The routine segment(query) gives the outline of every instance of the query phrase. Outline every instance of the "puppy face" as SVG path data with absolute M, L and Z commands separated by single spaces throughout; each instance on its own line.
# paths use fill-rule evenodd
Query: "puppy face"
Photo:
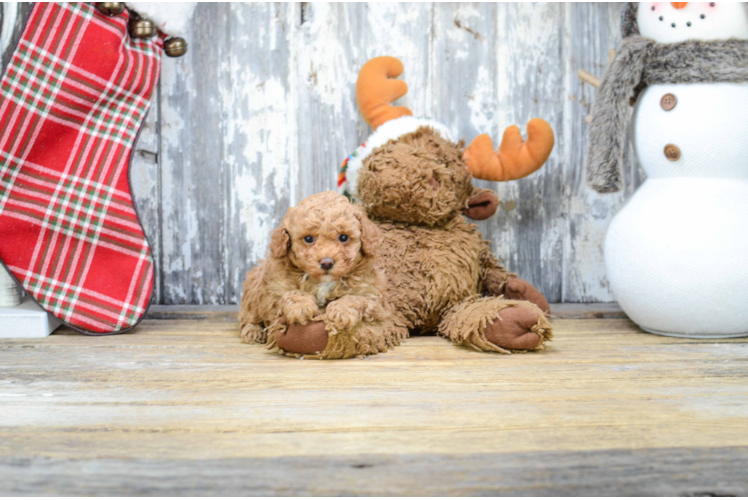
M 320 282 L 333 282 L 347 275 L 365 259 L 373 257 L 381 239 L 381 232 L 365 215 L 361 207 L 353 205 L 342 195 L 329 191 L 306 198 L 287 212 L 279 228 L 275 230 L 271 243 L 271 252 L 275 258 L 287 258 L 290 264 Z

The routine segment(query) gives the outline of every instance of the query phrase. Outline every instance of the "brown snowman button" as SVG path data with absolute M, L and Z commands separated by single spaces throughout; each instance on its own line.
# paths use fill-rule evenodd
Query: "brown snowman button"
M 660 102 L 661 108 L 666 111 L 670 111 L 675 107 L 677 103 L 677 99 L 674 94 L 668 93 L 663 95 Z
M 680 150 L 677 146 L 672 144 L 667 144 L 664 149 L 664 153 L 666 158 L 671 161 L 677 161 L 681 156 Z

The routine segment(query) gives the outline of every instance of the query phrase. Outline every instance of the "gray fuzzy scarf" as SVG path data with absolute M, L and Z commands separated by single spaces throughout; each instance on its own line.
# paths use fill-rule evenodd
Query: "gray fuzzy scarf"
M 625 38 L 613 61 L 606 70 L 593 107 L 587 163 L 587 181 L 590 187 L 601 193 L 614 192 L 622 189 L 622 159 L 629 113 L 628 104 L 634 104 L 640 92 L 649 85 L 672 83 L 748 82 L 748 41 L 734 39 L 710 42 L 690 41 L 667 44 L 661 44 L 634 33 Z M 635 24 L 626 26 L 627 19 L 624 14 L 624 36 L 627 31 L 637 31 Z

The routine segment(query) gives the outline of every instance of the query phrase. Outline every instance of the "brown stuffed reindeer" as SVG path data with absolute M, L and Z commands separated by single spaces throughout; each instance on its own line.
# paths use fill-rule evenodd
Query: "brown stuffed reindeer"
M 436 122 L 414 118 L 406 107 L 394 107 L 389 104 L 407 92 L 407 84 L 391 78 L 402 74 L 403 67 L 399 59 L 380 56 L 366 63 L 359 74 L 357 96 L 362 115 L 376 132 L 343 163 L 339 178 L 340 191 L 362 204 L 367 214 L 383 233 L 379 262 L 386 276 L 385 299 L 394 307 L 396 324 L 414 333 L 437 333 L 455 342 L 482 351 L 502 352 L 540 350 L 551 337 L 551 326 L 545 315 L 550 312 L 548 302 L 536 288 L 504 269 L 475 225 L 466 221 L 465 216 L 482 221 L 494 214 L 499 200 L 492 191 L 473 187 L 471 178 L 505 181 L 525 177 L 542 166 L 550 154 L 554 141 L 553 131 L 545 121 L 535 118 L 528 123 L 528 140 L 524 142 L 516 125 L 507 129 L 498 152 L 487 135 L 478 136 L 463 152 L 464 142 L 454 142 L 447 128 Z

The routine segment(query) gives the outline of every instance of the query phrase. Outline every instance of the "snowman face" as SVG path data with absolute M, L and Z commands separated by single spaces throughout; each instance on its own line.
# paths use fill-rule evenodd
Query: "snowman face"
M 660 43 L 668 43 L 681 42 L 687 40 L 699 40 L 703 41 L 722 40 L 733 38 L 748 40 L 748 11 L 744 3 L 712 2 L 643 2 L 638 5 L 637 18 L 640 34 L 645 37 L 650 38 Z

